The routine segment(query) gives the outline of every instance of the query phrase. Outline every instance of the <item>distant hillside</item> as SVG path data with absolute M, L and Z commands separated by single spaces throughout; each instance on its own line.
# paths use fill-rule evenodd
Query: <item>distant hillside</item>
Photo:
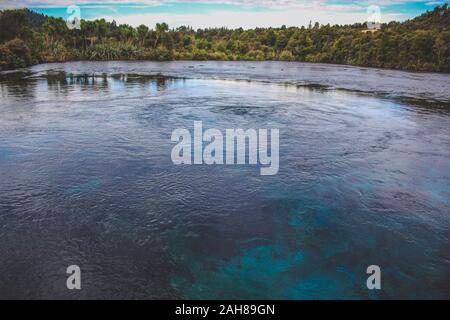
M 411 20 L 406 21 L 401 25 L 408 29 L 421 29 L 442 31 L 447 30 L 445 31 L 450 31 L 450 18 L 449 13 L 448 4 L 447 4 L 440 7 L 436 7 L 433 11 L 428 11 L 417 17 Z
M 342 26 L 320 25 L 316 23 L 307 27 L 256 28 L 251 30 L 218 28 L 194 30 L 188 26 L 172 29 L 165 23 L 157 23 L 153 29 L 143 25 L 136 28 L 126 25 L 119 25 L 115 22 L 108 22 L 103 19 L 92 21 L 81 20 L 81 29 L 68 30 L 64 20 L 38 14 L 27 9 L 15 10 L 7 10 L 0 12 L 0 69 L 15 68 L 45 62 L 79 60 L 219 60 L 281 60 L 332 63 L 396 69 L 424 71 L 450 72 L 450 12 L 447 3 L 404 23 L 392 22 L 382 25 L 380 31 L 367 30 L 367 25 L 362 23 Z

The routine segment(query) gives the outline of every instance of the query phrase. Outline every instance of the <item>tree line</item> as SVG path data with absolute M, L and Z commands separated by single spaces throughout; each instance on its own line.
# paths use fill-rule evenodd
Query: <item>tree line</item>
M 358 23 L 351 25 L 321 25 L 317 23 L 304 27 L 257 28 L 248 30 L 220 28 L 199 29 L 195 30 L 188 26 L 171 28 L 165 23 L 158 23 L 151 29 L 143 24 L 135 28 L 126 24 L 118 25 L 115 21 L 109 22 L 103 19 L 93 20 L 81 20 L 81 29 L 69 29 L 64 19 L 45 16 L 26 9 L 6 10 L 0 11 L 0 69 L 19 68 L 38 63 L 78 60 L 246 60 L 254 61 L 275 60 L 315 62 L 422 71 L 450 72 L 450 8 L 445 4 L 405 22 L 393 22 L 382 24 L 379 30 L 368 30 L 366 24 Z

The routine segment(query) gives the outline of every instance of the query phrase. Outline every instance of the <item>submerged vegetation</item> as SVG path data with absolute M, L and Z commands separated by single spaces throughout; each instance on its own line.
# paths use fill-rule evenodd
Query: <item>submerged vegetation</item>
M 331 63 L 410 70 L 450 72 L 450 10 L 447 3 L 406 22 L 392 22 L 382 25 L 380 31 L 368 32 L 366 24 L 357 24 L 341 26 L 320 25 L 316 23 L 307 27 L 256 28 L 251 30 L 218 28 L 193 30 L 189 27 L 179 27 L 171 30 L 166 23 L 157 23 L 153 30 L 144 25 L 134 28 L 128 25 L 119 25 L 114 21 L 109 23 L 103 19 L 93 21 L 81 20 L 81 29 L 69 29 L 63 19 L 45 16 L 26 9 L 0 11 L 0 69 L 18 68 L 38 63 L 77 60 L 273 60 L 301 61 Z

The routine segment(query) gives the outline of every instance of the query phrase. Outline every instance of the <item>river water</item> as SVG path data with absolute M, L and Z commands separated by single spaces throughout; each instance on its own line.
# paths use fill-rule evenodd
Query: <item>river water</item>
M 47 299 L 51 298 L 210 299 L 331 299 L 450 298 L 450 75 L 406 72 L 331 65 L 277 62 L 75 62 L 60 64 L 46 64 L 0 74 L 0 298 Z M 175 128 L 193 129 L 194 121 L 202 121 L 204 129 L 249 128 L 278 128 L 280 132 L 280 162 L 278 175 L 261 177 L 258 165 L 173 165 L 170 155 L 175 144 L 170 138 Z M 74 264 L 81 267 L 82 291 L 66 289 L 66 267 Z M 382 290 L 368 290 L 366 268 L 371 265 L 381 266 Z

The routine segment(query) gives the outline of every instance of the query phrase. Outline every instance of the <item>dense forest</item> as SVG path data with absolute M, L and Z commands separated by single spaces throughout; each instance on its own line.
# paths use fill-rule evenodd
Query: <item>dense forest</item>
M 63 19 L 45 16 L 26 9 L 0 11 L 0 69 L 18 68 L 38 63 L 77 60 L 282 60 L 331 63 L 410 70 L 450 72 L 450 10 L 446 4 L 405 22 L 392 22 L 381 25 L 381 29 L 374 32 L 367 30 L 366 24 L 358 24 L 339 26 L 312 24 L 306 27 L 257 28 L 251 30 L 219 28 L 193 30 L 189 27 L 179 27 L 171 30 L 166 23 L 157 23 L 153 30 L 143 24 L 136 28 L 102 19 L 93 21 L 81 20 L 81 29 L 69 29 Z

